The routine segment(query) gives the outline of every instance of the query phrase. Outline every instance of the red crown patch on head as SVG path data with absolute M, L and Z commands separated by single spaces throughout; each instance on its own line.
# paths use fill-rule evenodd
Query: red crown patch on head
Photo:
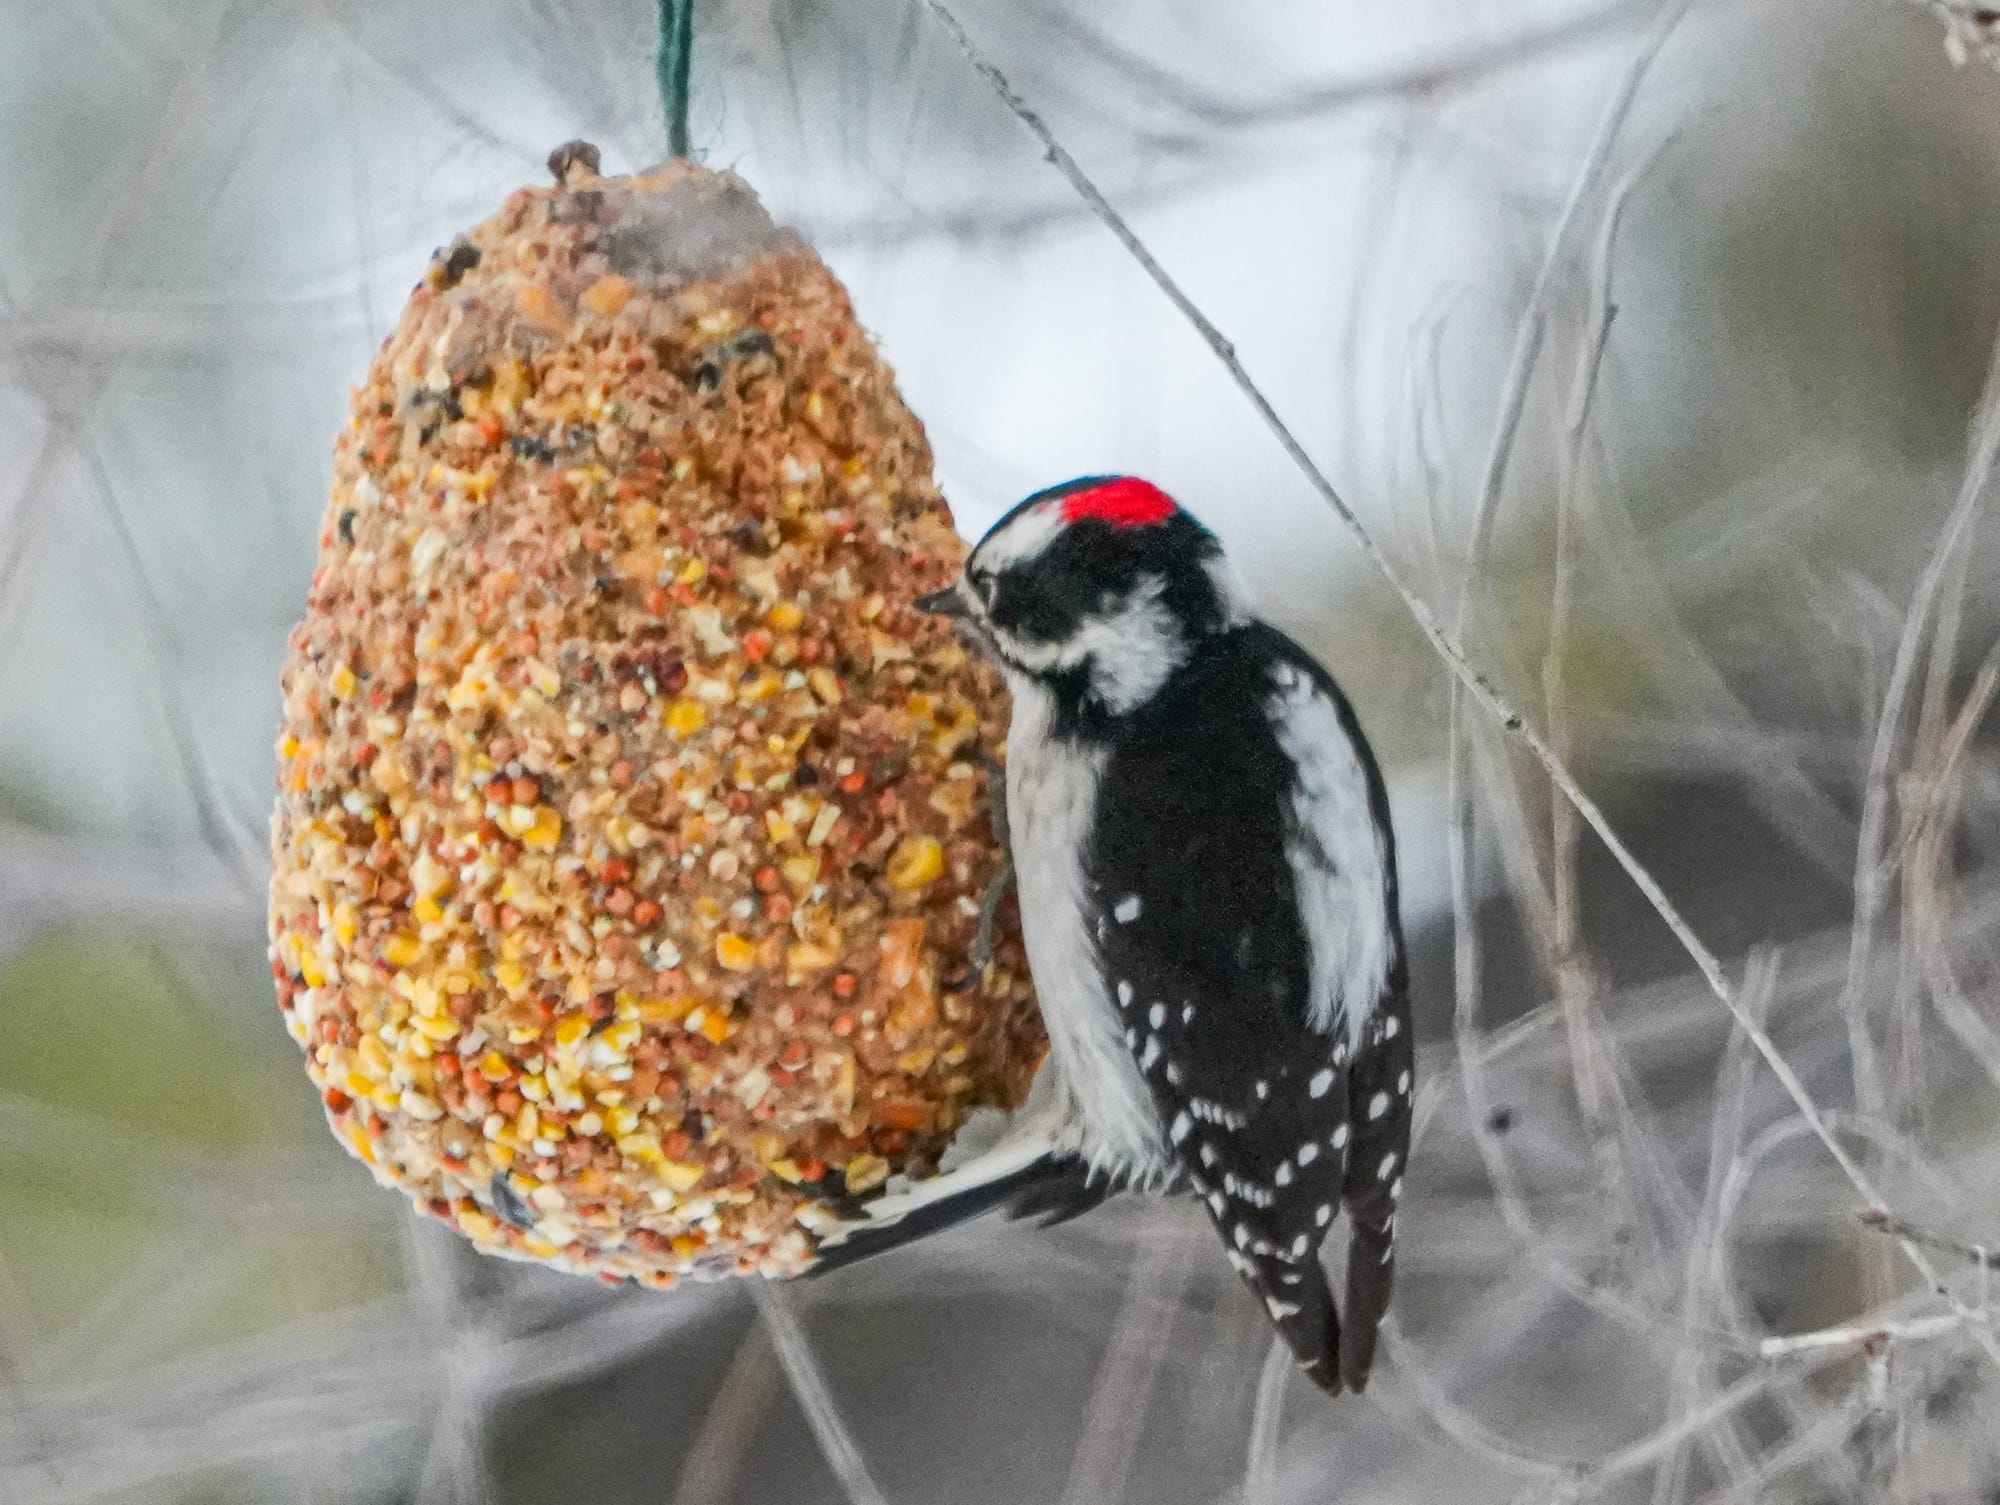
M 1165 493 L 1148 482 L 1130 477 L 1121 477 L 1063 498 L 1063 517 L 1070 523 L 1091 519 L 1099 520 L 1118 528 L 1151 526 L 1163 522 L 1177 511 L 1175 502 Z

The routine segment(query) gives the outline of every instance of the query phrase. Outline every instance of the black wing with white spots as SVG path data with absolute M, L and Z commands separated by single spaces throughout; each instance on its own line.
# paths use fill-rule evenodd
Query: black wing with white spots
M 1387 1153 L 1407 1153 L 1407 1095 L 1370 1120 L 1349 1106 L 1407 1070 L 1409 1040 L 1387 808 L 1379 776 L 1338 689 L 1302 652 L 1275 630 L 1253 625 L 1210 638 L 1158 696 L 1119 729 L 1103 772 L 1088 868 L 1105 980 L 1179 1166 L 1209 1209 L 1233 1262 L 1313 1379 L 1329 1390 L 1363 1386 L 1388 1292 L 1389 1183 L 1367 1184 Z M 1342 1206 L 1356 1213 L 1353 1258 L 1370 1262 L 1349 1279 L 1345 1339 L 1317 1252 Z M 1368 1023 L 1350 1036 L 1347 1009 L 1357 1006 Z M 1346 998 L 1366 978 L 1365 997 Z

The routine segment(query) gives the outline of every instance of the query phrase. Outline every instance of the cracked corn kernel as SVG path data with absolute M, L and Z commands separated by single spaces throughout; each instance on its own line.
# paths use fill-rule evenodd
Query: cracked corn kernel
M 830 969 L 838 964 L 841 953 L 837 947 L 815 942 L 799 942 L 786 949 L 786 966 L 788 973 L 810 976 Z
M 890 859 L 886 873 L 892 886 L 900 890 L 913 891 L 927 887 L 943 875 L 945 868 L 943 848 L 937 838 L 926 835 L 904 839 Z
M 316 989 L 324 987 L 328 979 L 326 972 L 319 958 L 310 951 L 302 951 L 298 963 L 299 972 L 308 987 Z
M 846 1190 L 851 1194 L 858 1194 L 870 1190 L 884 1182 L 890 1173 L 890 1167 L 885 1158 L 871 1154 L 863 1154 L 850 1160 L 845 1169 Z
M 809 1261 L 827 1167 L 845 1166 L 853 1195 L 927 1173 L 972 1108 L 1018 1104 L 1044 1049 L 1010 915 L 986 981 L 942 1004 L 932 980 L 965 973 L 980 899 L 998 864 L 977 752 L 998 753 L 1006 717 L 998 679 L 910 602 L 950 581 L 965 556 L 931 480 L 929 451 L 837 282 L 730 177 L 675 163 L 644 179 L 601 179 L 576 166 L 562 187 L 522 190 L 418 288 L 360 390 L 337 452 L 319 570 L 286 666 L 270 920 L 281 1000 L 336 1131 L 356 1156 L 490 1252 L 663 1287 L 689 1274 L 794 1273 Z M 535 1210 L 534 1232 L 516 1227 L 507 1188 Z
M 598 279 L 582 294 L 582 301 L 592 312 L 605 317 L 615 316 L 631 299 L 633 290 L 631 282 L 616 273 L 610 273 Z
M 702 729 L 707 723 L 707 712 L 701 704 L 692 700 L 677 700 L 666 712 L 665 723 L 669 732 L 677 739 L 686 739 Z
M 562 821 L 553 810 L 544 807 L 534 812 L 533 818 L 526 829 L 520 833 L 522 842 L 529 847 L 537 850 L 546 851 L 553 849 L 559 843 L 562 833 Z
M 703 1177 L 705 1167 L 663 1159 L 656 1167 L 661 1180 L 677 1193 L 691 1190 Z

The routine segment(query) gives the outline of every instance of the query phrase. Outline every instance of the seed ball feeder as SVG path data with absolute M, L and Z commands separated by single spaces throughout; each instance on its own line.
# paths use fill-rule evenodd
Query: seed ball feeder
M 901 1177 L 926 1176 L 971 1113 L 1019 1106 L 1046 1050 L 1010 906 L 980 944 L 983 905 L 1004 864 L 986 802 L 1007 713 L 999 680 L 912 601 L 954 579 L 966 553 L 935 486 L 926 438 L 832 273 L 737 177 L 677 161 L 637 177 L 601 177 L 595 150 L 579 142 L 553 156 L 554 186 L 527 188 L 436 256 L 352 400 L 307 607 L 286 659 L 269 930 L 279 1000 L 337 1135 L 376 1175 L 488 1252 L 646 1285 L 809 1267 L 819 1229 Z

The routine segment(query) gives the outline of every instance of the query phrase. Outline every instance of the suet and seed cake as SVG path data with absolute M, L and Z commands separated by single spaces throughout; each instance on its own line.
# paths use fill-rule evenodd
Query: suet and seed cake
M 1002 864 L 986 801 L 1006 714 L 998 679 L 911 601 L 953 579 L 966 553 L 934 484 L 929 447 L 837 279 L 737 178 L 677 162 L 639 177 L 599 177 L 594 151 L 577 145 L 554 157 L 555 186 L 528 188 L 436 257 L 353 399 L 307 607 L 285 668 L 269 935 L 281 1004 L 338 1135 L 378 1176 L 489 1251 L 646 1283 L 804 1267 L 826 1211 L 930 1167 L 971 1109 L 1017 1105 L 1045 1049 L 1009 905 L 985 973 L 971 962 L 980 905 Z

